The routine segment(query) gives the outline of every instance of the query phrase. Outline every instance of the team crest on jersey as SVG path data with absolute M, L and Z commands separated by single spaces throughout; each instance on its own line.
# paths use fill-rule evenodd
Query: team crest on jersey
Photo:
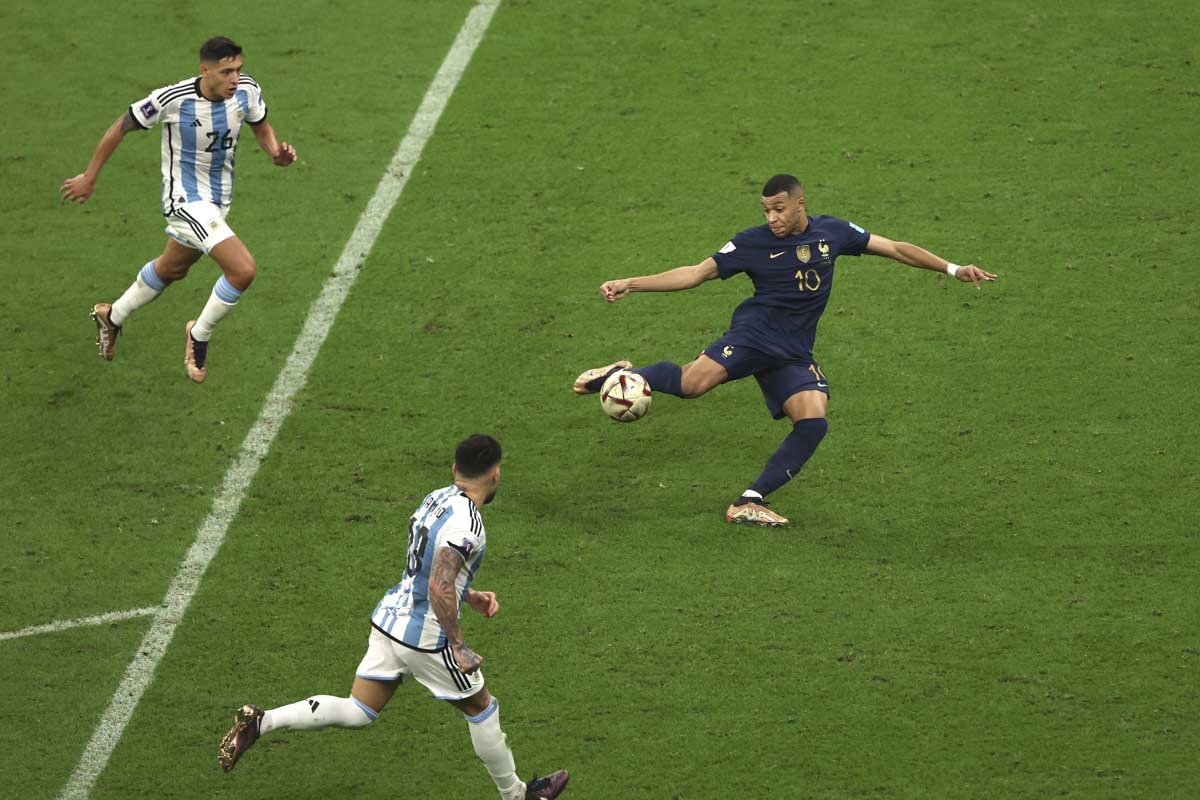
M 722 355 L 724 358 L 728 358 L 732 356 L 734 349 L 732 345 L 725 345 L 722 351 Z
M 139 109 L 144 117 L 148 118 L 153 118 L 157 113 L 157 109 L 152 101 L 147 100 Z
M 824 241 L 820 241 L 818 244 L 818 250 L 821 254 L 822 260 L 827 261 L 830 259 L 830 247 L 828 243 Z
M 797 247 L 796 252 L 797 257 L 802 264 L 807 264 L 811 258 L 811 251 L 809 245 L 802 245 Z

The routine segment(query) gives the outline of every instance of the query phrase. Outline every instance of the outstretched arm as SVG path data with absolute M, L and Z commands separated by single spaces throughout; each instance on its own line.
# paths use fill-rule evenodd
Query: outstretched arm
M 459 571 L 465 563 L 461 555 L 451 547 L 444 546 L 436 548 L 432 565 L 429 586 L 429 601 L 446 636 L 456 662 L 463 673 L 468 674 L 481 667 L 482 657 L 465 645 L 459 622 L 459 600 L 456 589 L 456 579 Z
M 251 124 L 256 139 L 263 150 L 277 166 L 288 166 L 296 160 L 296 152 L 290 144 L 278 141 L 269 120 L 263 119 L 260 123 Z
M 134 119 L 128 110 L 112 123 L 102 137 L 85 172 L 71 178 L 66 179 L 60 188 L 61 195 L 64 200 L 83 204 L 93 194 L 96 181 L 101 170 L 118 146 L 126 133 L 142 128 Z
M 963 282 L 973 282 L 978 289 L 980 281 L 995 281 L 996 275 L 983 270 L 972 264 L 961 266 L 955 265 L 955 270 L 949 270 L 950 262 L 916 245 L 906 242 L 897 242 L 872 233 L 864 252 L 874 255 L 884 256 L 906 265 L 949 274 Z
M 653 275 L 609 281 L 603 284 L 601 288 L 602 295 L 609 302 L 613 302 L 633 292 L 665 292 L 683 290 L 693 288 L 707 281 L 718 277 L 717 263 L 710 257 L 699 264 L 680 267 Z

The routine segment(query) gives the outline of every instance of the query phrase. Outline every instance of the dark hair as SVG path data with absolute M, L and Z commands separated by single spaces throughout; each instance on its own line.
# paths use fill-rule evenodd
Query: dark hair
M 804 190 L 803 186 L 797 178 L 789 174 L 776 174 L 770 178 L 764 186 L 762 192 L 762 197 L 771 197 L 785 191 L 790 194 L 794 193 L 797 188 L 802 195 Z
M 498 441 L 489 435 L 479 434 L 473 434 L 458 444 L 455 454 L 455 463 L 458 475 L 464 478 L 476 478 L 485 474 L 500 462 L 502 455 L 501 447 Z
M 237 56 L 243 53 L 242 48 L 230 39 L 218 36 L 210 39 L 203 43 L 199 52 L 200 60 L 206 62 L 218 62 L 223 59 Z

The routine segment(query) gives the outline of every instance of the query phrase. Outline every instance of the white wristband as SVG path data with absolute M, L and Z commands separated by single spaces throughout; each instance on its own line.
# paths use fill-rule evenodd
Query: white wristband
M 946 268 L 946 273 L 951 277 L 955 277 L 958 271 L 961 267 L 951 262 L 948 262 Z

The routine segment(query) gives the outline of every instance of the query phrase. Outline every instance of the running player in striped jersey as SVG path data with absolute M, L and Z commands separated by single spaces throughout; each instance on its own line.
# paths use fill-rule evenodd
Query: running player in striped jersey
M 466 645 L 459 623 L 459 607 L 463 601 L 484 617 L 494 617 L 501 609 L 494 593 L 471 588 L 487 548 L 486 532 L 478 508 L 494 499 L 500 477 L 501 446 L 493 437 L 475 434 L 457 445 L 452 484 L 428 494 L 409 520 L 406 566 L 402 580 L 386 593 L 373 612 L 367 652 L 359 664 L 349 697 L 317 696 L 267 711 L 248 704 L 235 711 L 233 726 L 220 745 L 217 759 L 226 772 L 232 770 L 244 752 L 262 735 L 281 728 L 306 731 L 330 726 L 362 728 L 376 719 L 406 676 L 422 684 L 437 698 L 448 702 L 464 713 L 475 750 L 505 800 L 556 798 L 564 789 L 569 777 L 565 769 L 524 783 L 517 778 L 514 758 L 500 726 L 498 703 L 485 686 L 480 668 L 483 658 Z
M 158 297 L 171 282 L 184 278 L 193 264 L 207 252 L 223 271 L 199 317 L 185 325 L 185 368 L 190 379 L 200 384 L 207 377 L 208 343 L 217 323 L 230 312 L 256 275 L 255 259 L 226 222 L 234 185 L 234 157 L 243 122 L 249 124 L 258 143 L 276 165 L 286 167 L 297 159 L 292 145 L 278 141 L 267 116 L 267 108 L 256 80 L 242 73 L 242 48 L 224 36 L 207 40 L 200 49 L 200 75 L 156 90 L 133 104 L 106 130 L 85 172 L 65 181 L 60 191 L 64 199 L 82 204 L 93 194 L 98 174 L 127 133 L 162 124 L 162 209 L 169 238 L 161 255 L 142 266 L 133 284 L 113 304 L 97 303 L 92 309 L 100 355 L 107 360 L 114 359 L 116 339 L 129 315 Z

